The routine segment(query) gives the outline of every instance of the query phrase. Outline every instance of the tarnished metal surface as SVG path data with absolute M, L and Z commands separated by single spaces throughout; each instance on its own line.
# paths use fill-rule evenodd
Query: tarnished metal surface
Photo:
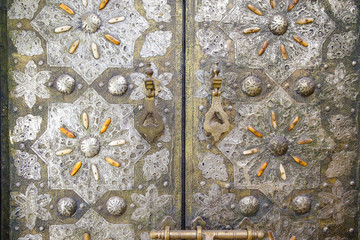
M 253 221 L 256 228 L 272 231 L 266 239 L 358 239 L 358 220 L 355 214 L 359 212 L 358 195 L 359 144 L 358 131 L 359 53 L 355 46 L 358 42 L 358 1 L 302 0 L 297 1 L 271 0 L 266 1 L 228 0 L 215 1 L 198 0 L 187 3 L 186 35 L 187 39 L 186 91 L 188 96 L 187 108 L 186 151 L 187 167 L 186 186 L 187 208 L 186 223 L 189 227 L 192 221 L 200 215 L 211 228 L 237 229 L 239 222 L 246 216 Z M 212 71 L 214 62 L 220 62 L 220 75 L 223 79 L 221 90 L 221 102 L 232 126 L 216 143 L 203 126 L 212 101 Z
M 3 103 L 2 112 L 2 165 L 2 223 L 10 221 L 8 232 L 1 232 L 3 239 L 133 239 L 150 240 L 150 231 L 167 224 L 178 230 L 183 216 L 187 229 L 196 224 L 219 230 L 245 229 L 249 227 L 266 231 L 266 239 L 359 239 L 359 89 L 359 5 L 359 0 L 197 0 L 184 2 L 172 0 L 11 0 L 8 4 L 7 19 L 1 19 L 2 49 L 8 49 L 1 61 L 1 77 L 9 80 L 1 82 Z M 182 153 L 182 135 L 186 137 L 186 152 Z M 185 78 L 186 95 L 182 96 L 182 82 Z M 186 120 L 181 113 L 186 106 Z M 215 61 L 220 65 L 213 71 Z M 181 216 L 181 208 L 185 209 L 185 215 Z M 182 167 L 182 156 L 187 164 Z M 185 120 L 187 129 L 181 129 Z M 181 168 L 186 170 L 182 179 Z M 148 61 L 151 69 L 145 70 Z M 186 39 L 186 49 L 181 43 Z
M 182 3 L 173 0 L 163 1 L 121 0 L 99 1 L 95 0 L 67 1 L 48 0 L 32 1 L 15 0 L 9 2 L 7 27 L 9 50 L 4 56 L 8 56 L 9 107 L 10 111 L 8 118 L 10 150 L 10 180 L 3 183 L 10 187 L 10 222 L 9 236 L 3 235 L 7 239 L 145 239 L 151 229 L 156 228 L 165 216 L 173 216 L 180 228 L 181 192 L 180 178 L 181 138 L 181 123 L 181 60 L 182 48 L 176 47 L 182 42 Z M 136 116 L 146 109 L 145 62 L 150 62 L 150 68 L 158 85 L 152 101 L 157 111 L 157 120 L 163 123 L 161 132 L 156 133 L 156 139 L 148 142 L 135 128 Z M 153 122 L 153 115 L 144 120 Z

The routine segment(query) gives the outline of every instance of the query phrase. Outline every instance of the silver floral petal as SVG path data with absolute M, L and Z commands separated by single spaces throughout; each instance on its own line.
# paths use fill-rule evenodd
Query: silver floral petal
M 51 77 L 51 71 L 45 71 L 37 72 L 37 67 L 34 61 L 30 60 L 25 67 L 24 73 L 16 71 L 11 72 L 16 83 L 18 84 L 13 91 L 12 95 L 16 97 L 20 97 L 24 96 L 25 102 L 31 109 L 35 105 L 36 101 L 36 97 L 43 98 L 50 98 L 50 93 L 44 85 Z
M 20 219 L 25 218 L 26 225 L 28 229 L 32 230 L 35 226 L 37 217 L 38 218 L 45 221 L 51 220 L 52 218 L 48 210 L 44 208 L 50 203 L 51 199 L 50 195 L 44 194 L 39 195 L 37 187 L 32 183 L 27 187 L 25 194 L 17 192 L 11 192 L 11 198 L 14 200 L 17 207 L 11 212 L 10 218 L 15 218 Z
M 131 215 L 131 219 L 137 221 L 141 221 L 148 220 L 148 218 L 152 214 L 154 214 L 158 215 L 160 213 L 164 212 L 165 208 L 166 207 L 172 205 L 172 202 L 174 197 L 171 195 L 163 195 L 159 196 L 158 191 L 154 184 L 152 184 L 147 188 L 145 196 L 140 194 L 134 193 L 131 196 L 132 200 L 139 206 Z

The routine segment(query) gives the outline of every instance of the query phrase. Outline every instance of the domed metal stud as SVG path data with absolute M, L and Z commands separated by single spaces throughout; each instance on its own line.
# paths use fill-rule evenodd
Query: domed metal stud
M 285 137 L 280 136 L 276 136 L 272 138 L 268 144 L 268 148 L 273 155 L 277 156 L 281 156 L 285 154 L 287 154 L 286 153 L 288 149 L 289 142 L 288 141 Z
M 288 27 L 288 22 L 286 18 L 284 16 L 280 15 L 275 15 L 271 17 L 269 21 L 268 26 L 271 32 L 275 35 L 282 35 L 287 31 Z
M 239 201 L 239 205 L 240 211 L 241 213 L 246 216 L 250 216 L 256 214 L 258 211 L 260 207 L 260 205 L 259 201 L 256 197 L 252 196 L 248 196 L 243 198 Z
M 311 208 L 311 201 L 310 197 L 303 195 L 302 195 L 294 198 L 291 204 L 293 211 L 297 214 L 302 215 L 307 213 L 310 212 Z
M 299 79 L 296 84 L 296 92 L 302 96 L 306 97 L 311 95 L 314 93 L 315 89 L 315 83 L 313 79 L 306 77 L 302 77 L 304 78 Z
M 82 23 L 82 29 L 89 33 L 94 33 L 100 28 L 101 24 L 101 20 L 99 16 L 93 13 L 87 13 L 83 15 L 81 19 Z
M 74 199 L 67 197 L 60 199 L 57 204 L 57 209 L 59 214 L 63 216 L 68 217 L 72 216 L 76 211 L 76 203 Z
M 126 208 L 126 204 L 124 200 L 124 199 L 121 198 L 117 196 L 109 198 L 106 204 L 107 211 L 112 215 L 115 216 L 119 216 L 123 214 L 125 212 Z
M 60 92 L 65 94 L 69 94 L 73 92 L 75 87 L 75 79 L 71 76 L 67 74 L 63 74 L 59 76 L 56 81 L 56 89 Z
M 99 153 L 100 149 L 100 143 L 97 138 L 93 137 L 86 137 L 80 141 L 80 149 L 83 154 L 87 157 L 93 157 L 97 155 Z
M 242 83 L 242 91 L 247 95 L 251 97 L 253 97 L 257 96 L 261 93 L 262 89 L 262 81 L 258 78 L 254 76 L 249 76 L 243 80 Z
M 109 81 L 108 86 L 108 90 L 112 95 L 119 96 L 123 95 L 127 90 L 128 88 L 128 84 L 125 78 L 119 75 L 112 77 Z

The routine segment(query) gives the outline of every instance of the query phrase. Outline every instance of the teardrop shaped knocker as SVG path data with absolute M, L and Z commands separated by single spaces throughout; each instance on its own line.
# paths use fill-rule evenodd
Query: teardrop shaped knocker
M 212 104 L 210 109 L 205 115 L 204 130 L 212 134 L 215 142 L 219 141 L 221 135 L 229 130 L 230 124 L 228 119 L 228 115 L 223 109 L 221 102 L 221 94 L 220 90 L 222 82 L 222 78 L 219 76 L 220 70 L 218 67 L 218 63 L 215 63 L 215 67 L 213 71 L 214 76 L 212 80 L 212 89 L 213 87 L 212 96 Z
M 144 109 L 136 116 L 135 121 L 135 127 L 142 136 L 149 142 L 153 142 L 156 137 L 160 136 L 164 129 L 164 124 L 161 116 L 158 112 L 155 107 L 155 97 L 157 89 L 155 89 L 155 84 L 153 76 L 152 78 L 153 72 L 149 63 L 145 71 L 147 75 L 145 82 L 146 99 L 144 105 Z

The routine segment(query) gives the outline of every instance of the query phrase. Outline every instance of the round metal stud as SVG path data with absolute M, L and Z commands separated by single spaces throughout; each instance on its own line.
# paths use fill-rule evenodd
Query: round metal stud
M 94 33 L 100 28 L 101 24 L 101 20 L 99 16 L 93 13 L 87 13 L 83 15 L 81 19 L 82 21 L 82 29 L 89 33 Z
M 63 216 L 68 217 L 72 216 L 76 211 L 76 203 L 74 199 L 67 197 L 60 199 L 57 204 L 57 209 L 59 214 Z
M 311 201 L 310 197 L 302 195 L 294 198 L 292 202 L 292 208 L 295 213 L 301 215 L 308 213 L 311 209 Z
M 262 89 L 262 81 L 258 78 L 254 76 L 249 76 L 243 80 L 242 83 L 242 91 L 247 95 L 251 97 L 253 97 L 257 96 L 261 93 Z
M 75 79 L 71 76 L 67 74 L 63 74 L 59 76 L 56 81 L 56 89 L 60 92 L 65 94 L 69 94 L 73 92 L 75 87 Z
M 272 138 L 268 144 L 268 148 L 272 154 L 276 156 L 280 156 L 284 155 L 288 151 L 288 147 L 289 143 L 287 139 L 284 137 L 280 136 L 276 136 Z
M 80 141 L 80 149 L 83 154 L 87 157 L 93 157 L 97 155 L 99 153 L 100 149 L 100 143 L 97 138 L 93 137 L 86 137 Z
M 107 211 L 112 215 L 114 216 L 118 216 L 122 215 L 125 211 L 126 207 L 126 203 L 125 203 L 124 199 L 116 196 L 114 197 L 109 198 L 106 204 Z
M 288 27 L 288 22 L 286 18 L 284 16 L 280 15 L 275 15 L 271 17 L 269 21 L 268 26 L 271 32 L 275 35 L 282 35 L 287 31 Z
M 260 207 L 260 205 L 259 201 L 256 197 L 252 196 L 248 196 L 243 198 L 239 201 L 239 205 L 240 211 L 241 213 L 246 216 L 250 216 L 256 214 L 258 211 Z
M 304 78 L 299 79 L 296 84 L 296 92 L 302 96 L 306 97 L 311 95 L 314 93 L 315 89 L 315 83 L 313 79 L 306 77 L 302 77 Z
M 123 76 L 118 75 L 113 77 L 109 80 L 108 87 L 108 91 L 113 95 L 120 96 L 124 94 L 127 90 L 128 88 L 128 84 L 126 80 Z

